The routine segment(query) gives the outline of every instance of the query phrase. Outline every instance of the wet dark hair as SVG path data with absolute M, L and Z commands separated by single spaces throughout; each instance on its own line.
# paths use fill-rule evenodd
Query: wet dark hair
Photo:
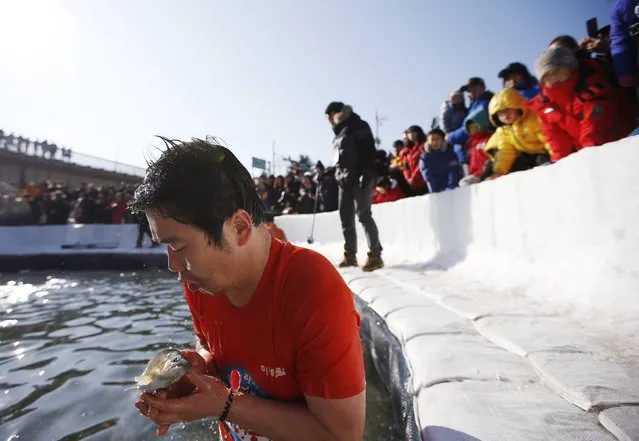
M 228 148 L 222 146 L 213 138 L 202 139 L 194 138 L 187 142 L 159 137 L 164 143 L 166 148 L 157 160 L 148 162 L 148 168 L 143 183 L 136 189 L 133 200 L 129 207 L 134 214 L 140 214 L 149 209 L 156 209 L 164 216 L 172 218 L 179 222 L 196 227 L 206 232 L 217 247 L 223 245 L 222 230 L 224 222 L 240 209 L 247 210 L 255 227 L 263 221 L 264 208 L 254 187 L 253 180 L 248 171 Z

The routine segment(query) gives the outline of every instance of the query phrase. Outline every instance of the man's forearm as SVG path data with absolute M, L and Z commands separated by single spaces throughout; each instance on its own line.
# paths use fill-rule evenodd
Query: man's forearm
M 331 432 L 318 421 L 304 404 L 280 402 L 261 398 L 250 395 L 240 395 L 235 397 L 228 416 L 228 421 L 267 437 L 275 441 L 297 441 L 301 439 L 307 441 L 320 440 L 324 441 L 339 440 Z

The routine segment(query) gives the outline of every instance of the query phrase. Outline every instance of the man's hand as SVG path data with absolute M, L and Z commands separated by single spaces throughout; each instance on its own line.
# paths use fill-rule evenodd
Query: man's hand
M 610 40 L 606 39 L 591 37 L 584 37 L 579 43 L 579 47 L 586 50 L 590 52 L 600 53 L 604 54 L 610 52 Z
M 170 398 L 165 391 L 161 391 L 154 395 L 148 394 L 141 394 L 136 406 L 140 412 L 158 424 L 157 435 L 161 436 L 167 432 L 171 424 L 181 421 L 191 421 L 214 416 L 219 416 L 222 412 L 229 394 L 229 389 L 217 378 L 200 373 L 190 372 L 183 377 L 196 387 L 190 395 L 179 398 Z
M 180 398 L 191 394 L 195 388 L 195 384 L 191 383 L 185 375 L 176 382 L 168 386 L 166 390 L 168 398 Z M 206 362 L 202 356 L 197 352 L 193 350 L 181 350 L 181 355 L 192 363 L 191 372 L 205 374 L 211 374 L 216 376 L 217 372 L 210 372 Z
M 190 395 L 196 388 L 195 384 L 185 375 L 176 382 L 170 385 L 164 390 L 158 391 L 156 396 L 163 399 L 168 399 L 181 398 Z M 214 375 L 218 375 L 214 365 L 207 366 L 205 359 L 197 351 L 191 350 L 182 350 L 181 354 L 192 363 L 191 372 L 201 374 L 206 374 L 210 373 Z M 170 426 L 169 424 L 159 425 L 157 432 L 159 436 L 167 432 Z M 138 405 L 143 402 L 138 401 L 135 406 L 142 412 L 142 408 Z

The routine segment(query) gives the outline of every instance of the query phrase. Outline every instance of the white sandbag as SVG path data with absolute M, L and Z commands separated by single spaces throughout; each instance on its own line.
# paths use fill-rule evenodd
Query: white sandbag
M 432 304 L 402 309 L 389 313 L 386 318 L 386 322 L 389 329 L 401 342 L 405 342 L 418 335 L 431 334 L 448 334 L 463 333 L 476 334 L 475 329 L 471 322 L 454 314 L 438 305 Z
M 522 356 L 532 352 L 541 351 L 570 351 L 602 353 L 606 349 L 593 335 L 589 335 L 588 331 L 566 317 L 539 317 L 500 315 L 481 318 L 474 323 L 483 335 L 498 345 Z
M 471 291 L 465 291 L 461 294 L 457 294 L 442 296 L 440 303 L 455 313 L 472 320 L 488 315 L 499 314 L 521 314 L 530 313 L 530 306 L 518 299 L 505 299 L 501 298 L 497 299 L 488 295 L 482 296 L 475 292 Z
M 434 303 L 426 297 L 417 293 L 400 288 L 396 288 L 388 290 L 383 288 L 371 288 L 362 293 L 370 299 L 369 305 L 377 314 L 384 318 L 390 313 L 398 311 L 402 309 L 411 308 L 418 306 L 430 306 Z
M 396 285 L 389 281 L 383 279 L 377 276 L 371 275 L 364 275 L 354 279 L 348 283 L 349 286 L 354 293 L 359 295 L 359 293 L 366 289 L 373 287 L 395 287 Z
M 585 410 L 589 410 L 594 406 L 607 406 L 619 404 L 639 404 L 639 365 L 633 360 L 612 359 L 585 353 L 557 352 L 539 352 L 530 354 L 529 358 L 536 368 L 544 382 L 564 398 Z
M 442 334 L 438 335 L 422 335 L 408 340 L 405 346 L 405 352 L 411 364 L 413 373 L 413 391 L 447 381 L 474 380 L 497 382 L 513 382 L 519 384 L 525 384 L 537 382 L 538 378 L 524 359 L 496 346 L 478 335 L 464 334 Z
M 390 285 L 383 285 L 377 286 L 367 287 L 356 293 L 361 299 L 369 304 L 381 299 L 389 299 L 389 301 L 400 296 L 404 295 L 411 294 L 404 289 L 398 286 Z
M 579 440 L 598 441 L 616 441 L 614 437 L 599 425 L 596 416 L 582 411 L 538 384 L 523 385 L 501 382 L 486 382 L 467 381 L 441 384 L 421 391 L 416 399 L 423 441 L 575 441 Z
M 338 271 L 341 275 L 344 280 L 348 283 L 357 278 L 360 278 L 364 276 L 377 277 L 377 275 L 364 273 L 361 268 L 355 267 L 349 267 L 345 268 L 338 268 Z
M 607 409 L 599 413 L 599 420 L 603 426 L 619 439 L 619 441 L 635 441 L 639 440 L 639 407 L 621 406 L 623 407 L 618 407 Z

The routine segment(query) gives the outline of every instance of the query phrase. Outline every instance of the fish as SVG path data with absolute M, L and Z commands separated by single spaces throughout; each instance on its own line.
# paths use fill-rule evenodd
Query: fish
M 160 389 L 166 388 L 177 381 L 190 370 L 192 366 L 191 362 L 182 355 L 179 350 L 170 348 L 159 351 L 154 357 L 150 359 L 141 375 L 134 377 L 136 385 L 125 390 L 137 389 L 145 393 L 153 393 Z

